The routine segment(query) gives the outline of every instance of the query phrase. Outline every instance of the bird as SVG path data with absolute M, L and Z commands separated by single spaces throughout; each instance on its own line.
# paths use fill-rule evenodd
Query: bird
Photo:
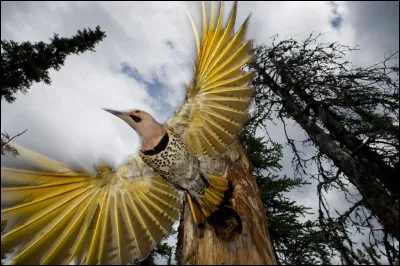
M 201 2 L 202 30 L 200 36 L 193 19 L 189 16 L 196 44 L 196 56 L 192 81 L 186 85 L 186 97 L 166 123 L 162 124 L 144 110 L 134 109 L 120 111 L 104 108 L 105 114 L 115 116 L 123 121 L 140 136 L 141 142 L 139 152 L 114 169 L 106 164 L 99 164 L 95 174 L 75 169 L 69 165 L 23 146 L 16 146 L 28 169 L 2 166 L 1 209 L 1 254 L 9 254 L 7 264 L 68 264 L 72 262 L 79 264 L 126 264 L 143 260 L 160 241 L 171 232 L 173 224 L 178 218 L 184 200 L 189 204 L 194 224 L 201 225 L 220 207 L 231 184 L 227 178 L 207 172 L 200 167 L 200 158 L 204 156 L 212 158 L 225 153 L 227 149 L 237 138 L 244 125 L 253 94 L 251 82 L 256 72 L 245 70 L 245 66 L 253 62 L 252 41 L 245 38 L 249 20 L 249 15 L 235 32 L 237 1 L 233 5 L 227 21 L 223 24 L 224 3 L 211 3 L 210 13 L 206 12 L 206 4 Z

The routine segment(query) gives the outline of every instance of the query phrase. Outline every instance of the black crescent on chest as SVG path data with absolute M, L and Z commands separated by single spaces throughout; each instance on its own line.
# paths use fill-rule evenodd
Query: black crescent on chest
M 143 154 L 148 155 L 155 155 L 163 151 L 167 148 L 169 141 L 169 137 L 168 133 L 165 133 L 165 134 L 158 144 L 152 149 L 150 150 L 142 150 Z

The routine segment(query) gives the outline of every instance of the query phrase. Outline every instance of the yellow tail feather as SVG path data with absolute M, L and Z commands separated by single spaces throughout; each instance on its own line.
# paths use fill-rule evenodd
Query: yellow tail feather
M 229 186 L 229 181 L 225 178 L 214 175 L 209 175 L 208 185 L 205 189 L 203 195 L 201 195 L 200 200 L 196 200 L 188 194 L 187 195 L 189 206 L 191 210 L 193 218 L 196 224 L 203 224 L 206 218 L 210 216 L 212 213 L 216 211 L 218 206 L 220 205 L 224 198 L 224 193 L 228 190 Z

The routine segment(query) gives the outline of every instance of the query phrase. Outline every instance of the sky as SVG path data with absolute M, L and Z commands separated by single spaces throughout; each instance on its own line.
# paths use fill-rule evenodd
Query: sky
M 135 154 L 139 147 L 139 137 L 127 124 L 101 109 L 106 108 L 119 110 L 144 109 L 161 122 L 165 122 L 185 97 L 185 83 L 192 79 L 192 62 L 195 58 L 195 42 L 186 11 L 190 13 L 198 25 L 200 21 L 200 2 L 60 2 L 56 1 L 40 2 L 7 2 L 1 1 L 1 39 L 18 41 L 46 41 L 56 33 L 65 37 L 73 36 L 80 29 L 89 27 L 93 29 L 99 24 L 108 36 L 95 47 L 96 53 L 89 52 L 79 55 L 68 56 L 60 71 L 50 71 L 52 82 L 51 86 L 41 83 L 34 84 L 26 95 L 19 94 L 16 101 L 11 104 L 1 101 L 1 131 L 14 135 L 26 129 L 26 133 L 17 139 L 19 143 L 59 159 L 80 161 L 91 165 L 106 162 L 117 168 L 130 155 Z M 349 61 L 359 65 L 370 65 L 382 59 L 385 54 L 393 53 L 399 49 L 399 2 L 267 2 L 249 1 L 239 2 L 236 29 L 251 12 L 251 17 L 247 36 L 257 44 L 270 43 L 272 35 L 279 34 L 280 38 L 293 37 L 301 40 L 312 32 L 324 32 L 321 41 L 336 41 L 349 46 L 358 45 L 360 50 L 349 56 Z M 316 208 L 316 188 L 311 186 L 291 192 L 289 196 L 300 204 Z M 293 175 L 290 152 L 286 148 L 282 161 L 284 174 Z M 284 142 L 281 126 L 271 129 L 273 139 Z M 304 136 L 301 129 L 293 127 L 289 133 L 293 136 Z M 329 199 L 340 208 L 341 202 L 332 194 Z M 233 2 L 226 2 L 226 6 L 229 11 Z

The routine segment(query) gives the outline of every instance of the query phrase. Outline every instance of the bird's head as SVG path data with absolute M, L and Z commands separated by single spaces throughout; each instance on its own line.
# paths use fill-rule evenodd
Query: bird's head
M 150 138 L 154 138 L 165 133 L 163 126 L 156 121 L 150 114 L 142 110 L 134 109 L 126 112 L 122 112 L 108 109 L 103 109 L 106 111 L 122 119 L 129 125 L 139 134 L 142 139 L 145 138 L 149 139 Z

